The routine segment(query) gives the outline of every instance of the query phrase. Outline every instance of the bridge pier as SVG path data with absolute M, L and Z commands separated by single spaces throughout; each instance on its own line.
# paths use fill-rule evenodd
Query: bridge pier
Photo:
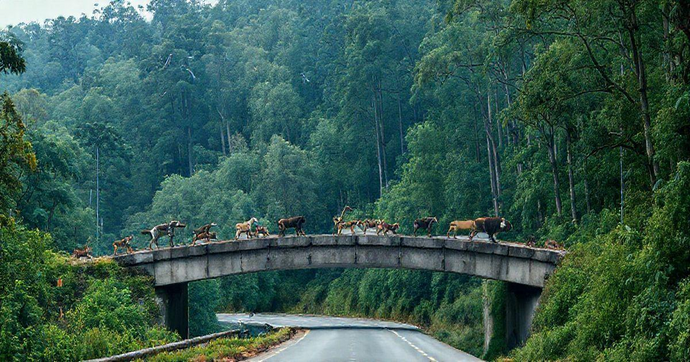
M 488 284 L 484 284 L 483 295 L 484 350 L 485 356 L 491 348 L 492 354 L 504 349 L 509 350 L 522 346 L 530 335 L 533 318 L 541 296 L 542 288 L 508 282 L 504 282 L 500 289 L 501 293 L 489 292 Z M 495 298 L 499 299 L 497 304 Z
M 509 350 L 519 346 L 522 346 L 529 336 L 532 325 L 533 318 L 543 289 L 524 285 L 512 283 L 508 283 L 506 297 L 506 345 Z
M 161 310 L 161 321 L 169 330 L 177 332 L 183 340 L 189 338 L 189 320 L 188 291 L 188 282 L 184 282 L 157 287 L 155 288 L 156 298 Z

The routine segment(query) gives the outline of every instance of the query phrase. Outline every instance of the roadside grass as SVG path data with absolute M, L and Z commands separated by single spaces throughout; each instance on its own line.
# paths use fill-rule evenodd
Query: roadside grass
M 233 361 L 240 360 L 251 357 L 291 338 L 294 334 L 295 330 L 291 328 L 282 328 L 274 332 L 271 332 L 265 335 L 246 339 L 230 338 L 223 338 L 211 341 L 206 344 L 178 351 L 162 353 L 148 358 L 145 360 L 160 362 L 185 361 Z

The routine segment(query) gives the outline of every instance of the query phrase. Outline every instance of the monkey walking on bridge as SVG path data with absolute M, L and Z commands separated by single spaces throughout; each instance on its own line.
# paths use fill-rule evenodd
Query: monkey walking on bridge
M 253 224 L 258 223 L 258 221 L 255 217 L 251 217 L 248 221 L 236 224 L 236 233 L 235 240 L 238 240 L 239 238 L 243 233 L 246 234 L 247 238 L 251 238 L 252 236 L 252 228 Z
M 474 232 L 476 227 L 474 220 L 456 220 L 451 222 L 447 233 L 447 237 L 450 237 L 450 233 L 452 232 L 454 233 L 453 238 L 457 238 L 457 232 L 460 230 L 470 230 L 470 242 L 472 239 L 471 237 Z
M 512 226 L 509 221 L 504 218 L 494 217 L 488 217 L 484 218 L 479 218 L 474 220 L 475 228 L 470 235 L 470 240 L 479 232 L 484 232 L 488 234 L 490 240 L 495 243 L 497 242 L 494 236 L 500 232 L 506 232 L 511 230 Z
M 142 230 L 141 233 L 145 235 L 150 235 L 151 239 L 149 243 L 149 249 L 153 251 L 152 247 L 154 243 L 159 249 L 158 240 L 163 234 L 169 236 L 169 241 L 170 247 L 174 247 L 174 243 L 173 239 L 175 235 L 175 228 L 183 228 L 187 225 L 175 220 L 174 220 L 166 224 L 160 224 L 156 226 L 149 230 Z
M 293 228 L 295 229 L 296 235 L 301 235 L 306 236 L 305 232 L 303 231 L 302 226 L 306 222 L 306 218 L 303 216 L 294 216 L 296 217 L 285 218 L 278 220 L 277 223 L 279 230 L 279 236 L 284 236 L 286 229 Z
M 198 228 L 193 230 L 194 234 L 195 234 L 193 238 L 192 243 L 191 245 L 195 245 L 197 240 L 198 241 L 202 239 L 206 239 L 207 243 L 211 239 L 215 239 L 216 237 L 216 233 L 214 232 L 210 232 L 210 228 L 211 228 L 218 225 L 214 223 L 209 223 L 211 224 L 206 224 Z
M 119 240 L 117 240 L 113 242 L 114 251 L 113 255 L 117 255 L 117 252 L 118 248 L 123 248 L 127 250 L 125 251 L 129 254 L 133 253 L 133 250 L 130 244 L 131 240 L 133 239 L 133 235 L 131 235 Z
M 344 216 L 347 211 L 353 211 L 353 209 L 349 206 L 345 206 L 342 211 L 340 215 L 341 216 L 337 216 L 333 217 L 334 227 L 334 231 L 333 235 L 336 235 L 337 232 L 339 236 L 342 229 L 341 226 L 339 229 L 339 227 L 343 220 Z
M 196 242 L 205 238 L 206 242 L 210 242 L 210 240 L 216 240 L 217 236 L 216 232 L 212 232 L 208 231 L 206 232 L 201 232 L 195 235 L 192 242 L 192 246 L 196 245 Z
M 384 236 L 388 235 L 388 232 L 392 232 L 393 234 L 397 234 L 397 231 L 399 227 L 399 223 L 389 224 L 385 222 L 382 222 L 377 225 L 377 230 L 376 234 L 379 235 L 382 231 L 384 235 Z
M 436 217 L 426 217 L 419 219 L 415 220 L 413 225 L 414 227 L 413 235 L 416 236 L 418 229 L 425 229 L 427 230 L 427 234 L 430 238 L 431 234 L 431 231 L 434 223 L 438 223 L 438 221 Z
M 362 230 L 365 236 L 366 234 L 367 229 L 371 228 L 372 229 L 377 229 L 378 225 L 384 222 L 384 220 L 382 219 L 366 219 L 359 222 L 358 225 Z
M 268 231 L 267 227 L 263 226 L 257 225 L 254 232 L 254 236 L 257 237 L 266 237 L 270 235 L 269 231 Z

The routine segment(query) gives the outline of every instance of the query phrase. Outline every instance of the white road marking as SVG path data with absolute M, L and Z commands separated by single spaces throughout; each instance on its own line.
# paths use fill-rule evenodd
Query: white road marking
M 310 331 L 311 330 L 306 330 L 303 336 L 299 339 L 293 343 L 279 349 L 274 352 L 269 356 L 263 359 L 256 361 L 257 362 L 262 362 L 274 357 L 286 349 L 296 345 L 304 339 Z
M 407 343 L 421 354 L 430 360 L 430 361 L 434 362 L 438 361 L 436 359 L 430 356 L 421 349 L 409 341 L 404 337 L 399 334 L 394 330 L 388 330 L 390 331 Z

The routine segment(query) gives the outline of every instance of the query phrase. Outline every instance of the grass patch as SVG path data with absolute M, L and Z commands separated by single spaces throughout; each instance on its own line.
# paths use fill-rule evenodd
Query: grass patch
M 290 339 L 295 332 L 292 328 L 282 328 L 278 330 L 262 336 L 245 339 L 231 338 L 223 338 L 212 341 L 206 344 L 179 351 L 162 353 L 146 359 L 149 361 L 204 361 L 227 360 L 233 361 L 250 357 L 266 350 L 271 347 Z

